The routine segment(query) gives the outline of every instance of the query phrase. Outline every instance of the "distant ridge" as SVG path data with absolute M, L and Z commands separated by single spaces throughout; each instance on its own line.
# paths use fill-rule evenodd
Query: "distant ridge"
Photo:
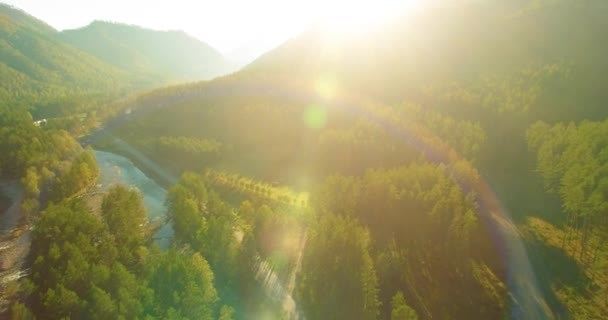
M 58 31 L 46 23 L 32 16 L 24 11 L 17 8 L 8 4 L 0 3 L 0 15 L 2 20 L 7 19 L 20 26 L 26 28 L 37 31 L 41 33 L 48 34 L 56 33 Z
M 8 105 L 12 107 L 16 105 L 22 105 L 30 109 L 45 104 L 55 104 L 54 100 L 69 97 L 97 94 L 113 94 L 130 87 L 133 82 L 133 77 L 118 68 L 109 65 L 55 38 L 58 32 L 47 24 L 24 12 L 8 5 L 0 4 L 0 83 L 0 105 Z
M 64 30 L 58 34 L 60 39 L 94 56 L 107 63 L 127 71 L 161 78 L 168 81 L 182 81 L 205 80 L 230 72 L 236 69 L 234 65 L 214 48 L 182 31 L 159 31 L 148 29 L 133 25 L 103 21 L 94 21 L 86 27 L 72 30 Z

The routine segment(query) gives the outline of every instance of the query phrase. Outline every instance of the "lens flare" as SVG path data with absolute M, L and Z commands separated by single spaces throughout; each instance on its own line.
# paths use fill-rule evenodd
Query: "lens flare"
M 390 107 L 382 104 L 373 103 L 367 99 L 349 92 L 343 92 L 339 98 L 335 97 L 331 102 L 331 110 L 341 110 L 367 119 L 383 127 L 388 133 L 397 137 L 405 144 L 414 147 L 424 154 L 427 160 L 440 165 L 453 164 L 454 171 L 451 176 L 465 193 L 475 195 L 475 199 L 478 204 L 478 215 L 491 233 L 497 251 L 503 256 L 508 279 L 507 284 L 511 295 L 510 318 L 517 319 L 548 319 L 555 318 L 538 284 L 534 270 L 528 257 L 527 250 L 509 214 L 488 182 L 460 155 L 447 144 L 437 143 L 442 141 L 426 128 L 410 123 L 404 123 L 402 118 L 392 116 Z M 290 86 L 262 88 L 256 85 L 242 85 L 232 90 L 218 90 L 209 92 L 207 97 L 239 96 L 248 97 L 265 91 L 277 97 L 286 98 L 305 103 L 319 99 L 319 92 L 312 92 L 309 81 Z M 256 256 L 258 266 L 255 278 L 263 283 L 264 293 L 274 301 L 291 306 L 289 310 L 299 312 L 291 293 L 295 280 L 291 281 L 287 290 L 271 268 L 271 264 Z M 319 129 L 325 127 L 328 118 L 327 106 L 314 104 L 308 107 L 303 114 L 303 121 L 310 129 Z M 124 121 L 120 118 L 108 124 L 114 127 L 121 126 Z M 271 314 L 259 314 L 255 319 L 271 319 Z M 129 148 L 131 152 L 140 153 L 124 142 L 124 148 Z M 145 109 L 135 115 L 140 116 L 153 109 Z M 99 136 L 108 135 L 103 130 Z M 143 156 L 145 160 L 154 161 Z M 304 246 L 305 240 L 300 245 Z
M 317 78 L 315 85 L 315 89 L 317 93 L 320 97 L 324 99 L 329 100 L 334 98 L 336 94 L 336 81 L 335 77 L 331 74 L 324 74 Z
M 304 114 L 304 122 L 306 126 L 312 129 L 321 129 L 325 127 L 327 120 L 327 112 L 326 108 L 318 105 L 312 105 L 307 108 Z

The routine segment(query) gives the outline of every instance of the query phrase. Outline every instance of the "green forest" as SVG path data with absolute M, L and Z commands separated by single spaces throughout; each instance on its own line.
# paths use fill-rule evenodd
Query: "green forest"
M 21 279 L 1 284 L 0 319 L 340 319 L 387 320 L 450 319 L 608 319 L 608 99 L 608 43 L 604 40 L 608 27 L 608 4 L 603 1 L 486 0 L 434 7 L 361 36 L 334 40 L 316 24 L 234 73 L 199 82 L 166 85 L 196 77 L 193 56 L 183 57 L 186 51 L 207 50 L 184 33 L 156 33 L 134 26 L 97 21 L 82 29 L 60 32 L 13 7 L 0 5 L 1 60 L 0 115 L 0 181 L 14 181 L 21 190 L 18 233 L 2 235 L 0 245 L 26 234 L 30 245 Z M 95 154 L 100 150 L 124 156 L 166 190 L 162 219 L 150 219 L 145 191 L 120 183 L 102 192 L 95 191 L 105 173 Z M 185 65 L 172 65 L 156 52 L 169 44 Z M 218 70 L 229 71 L 219 53 L 199 54 Z M 159 245 L 158 228 L 172 226 L 167 247 Z M 12 200 L 0 191 L 0 210 L 8 212 Z M 6 267 L 0 262 L 0 280 Z

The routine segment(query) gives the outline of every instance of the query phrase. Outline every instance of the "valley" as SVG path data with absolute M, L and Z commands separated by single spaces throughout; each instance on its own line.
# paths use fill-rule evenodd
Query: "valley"
M 608 5 L 601 1 L 521 0 L 511 2 L 458 0 L 453 3 L 433 5 L 356 34 L 337 33 L 319 21 L 246 65 L 234 64 L 219 51 L 183 31 L 158 31 L 128 24 L 97 20 L 83 27 L 60 31 L 9 5 L 0 4 L 0 229 L 0 318 L 21 319 L 350 319 L 375 320 L 454 319 L 606 319 L 608 314 L 608 192 L 608 94 L 602 85 L 608 81 L 607 46 L 603 38 L 608 26 Z

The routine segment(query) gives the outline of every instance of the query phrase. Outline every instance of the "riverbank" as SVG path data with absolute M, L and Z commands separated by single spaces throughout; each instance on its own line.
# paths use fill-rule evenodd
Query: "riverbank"
M 121 184 L 131 188 L 136 188 L 140 193 L 148 215 L 148 221 L 155 224 L 155 221 L 165 221 L 166 214 L 165 201 L 167 191 L 157 181 L 150 177 L 134 162 L 130 158 L 111 152 L 95 150 L 95 156 L 99 168 L 100 174 L 94 193 L 103 193 L 109 190 L 113 186 L 117 184 Z M 154 236 L 157 243 L 161 248 L 167 248 L 173 234 L 173 230 L 171 224 L 163 224 L 159 231 Z
M 146 179 L 153 181 L 160 187 L 159 179 L 168 182 L 164 179 L 153 173 L 158 171 L 144 164 L 148 161 L 142 161 L 140 157 L 133 157 L 134 151 L 126 152 L 124 148 L 108 148 L 114 151 L 96 150 L 96 156 L 102 178 L 100 184 L 102 190 L 110 184 L 121 181 L 125 184 L 137 187 L 141 191 L 148 209 L 150 212 L 150 204 L 156 207 L 157 212 L 162 210 L 162 217 L 167 213 L 164 207 L 164 194 L 154 194 L 155 188 L 146 187 Z M 277 274 L 270 263 L 259 256 L 257 258 L 257 266 L 252 270 L 255 280 L 260 286 L 261 296 L 257 296 L 262 301 L 256 299 L 255 306 L 267 300 L 275 311 L 281 310 L 283 314 L 289 315 L 290 319 L 300 319 L 298 307 L 293 297 L 297 274 L 301 267 L 301 258 L 305 240 L 305 230 L 298 237 L 299 241 L 297 259 L 294 266 L 283 275 Z M 173 234 L 163 234 L 162 230 L 157 234 L 156 241 L 166 240 L 165 246 L 169 246 L 167 238 Z M 162 202 L 154 200 L 161 197 L 163 198 Z M 149 218 L 153 219 L 154 214 L 149 213 Z
M 24 276 L 23 264 L 29 252 L 29 246 L 31 230 L 30 226 L 19 226 L 20 218 L 20 210 L 23 193 L 18 180 L 14 179 L 12 180 L 0 180 L 0 192 L 3 196 L 4 209 L 0 214 L 0 315 L 2 315 L 10 305 L 11 301 L 18 289 L 17 280 Z
M 108 136 L 92 144 L 92 147 L 96 150 L 112 153 L 127 158 L 148 177 L 154 181 L 163 188 L 167 189 L 177 182 L 179 175 L 179 173 L 172 172 L 160 166 L 153 160 L 149 159 L 149 157 L 126 142 L 119 138 Z

